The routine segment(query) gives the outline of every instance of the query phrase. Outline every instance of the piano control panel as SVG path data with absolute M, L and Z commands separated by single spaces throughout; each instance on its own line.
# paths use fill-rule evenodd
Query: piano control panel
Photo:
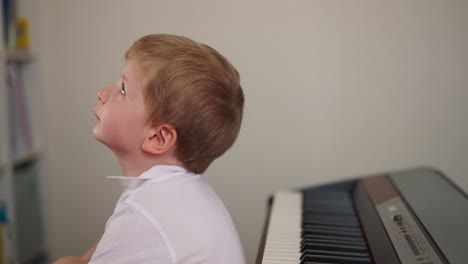
M 440 264 L 444 263 L 437 254 L 405 205 L 400 197 L 396 197 L 377 205 L 378 213 L 397 254 L 402 264 L 408 263 L 425 264 Z

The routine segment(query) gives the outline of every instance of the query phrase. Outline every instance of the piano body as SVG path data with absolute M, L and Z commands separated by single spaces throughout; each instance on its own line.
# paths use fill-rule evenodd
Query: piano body
M 270 197 L 267 217 L 257 257 L 257 264 L 343 264 L 399 264 L 434 264 L 445 263 L 468 264 L 468 196 L 439 171 L 426 167 L 366 177 L 303 189 L 277 192 Z

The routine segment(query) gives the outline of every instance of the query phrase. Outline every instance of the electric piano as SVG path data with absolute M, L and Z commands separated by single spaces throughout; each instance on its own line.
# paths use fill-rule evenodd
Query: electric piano
M 439 171 L 427 167 L 381 174 L 318 186 L 294 190 L 278 191 L 271 196 L 268 203 L 268 211 L 259 250 L 257 256 L 257 264 L 443 264 L 447 263 L 460 264 L 468 264 L 468 195 L 458 187 Z

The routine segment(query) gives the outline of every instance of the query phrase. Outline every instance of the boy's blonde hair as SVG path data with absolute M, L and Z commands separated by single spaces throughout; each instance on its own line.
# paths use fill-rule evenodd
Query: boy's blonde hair
M 243 111 L 244 97 L 240 83 L 239 74 L 226 58 L 210 47 L 192 40 L 185 37 L 163 34 L 156 34 L 143 37 L 135 42 L 125 54 L 125 60 L 135 60 L 143 76 L 145 103 L 149 113 L 149 121 L 154 125 L 167 123 L 175 127 L 178 136 L 175 156 L 190 172 L 201 173 L 205 171 L 212 161 L 229 149 L 237 137 L 240 129 Z

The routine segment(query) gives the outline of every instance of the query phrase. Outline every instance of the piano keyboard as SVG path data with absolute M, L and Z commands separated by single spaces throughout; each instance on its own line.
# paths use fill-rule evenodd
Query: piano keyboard
M 271 221 L 269 225 L 262 263 L 267 264 L 290 264 L 335 263 L 364 264 L 371 263 L 364 238 L 348 192 L 344 191 L 326 192 L 314 190 L 299 192 L 278 192 L 274 195 L 274 199 L 271 211 Z
M 468 263 L 468 251 L 465 247 L 468 243 L 468 196 L 439 172 L 431 169 L 422 168 L 356 179 L 303 189 L 277 192 L 269 200 L 269 212 L 257 258 L 257 264 L 445 264 L 449 263 L 462 264 Z

